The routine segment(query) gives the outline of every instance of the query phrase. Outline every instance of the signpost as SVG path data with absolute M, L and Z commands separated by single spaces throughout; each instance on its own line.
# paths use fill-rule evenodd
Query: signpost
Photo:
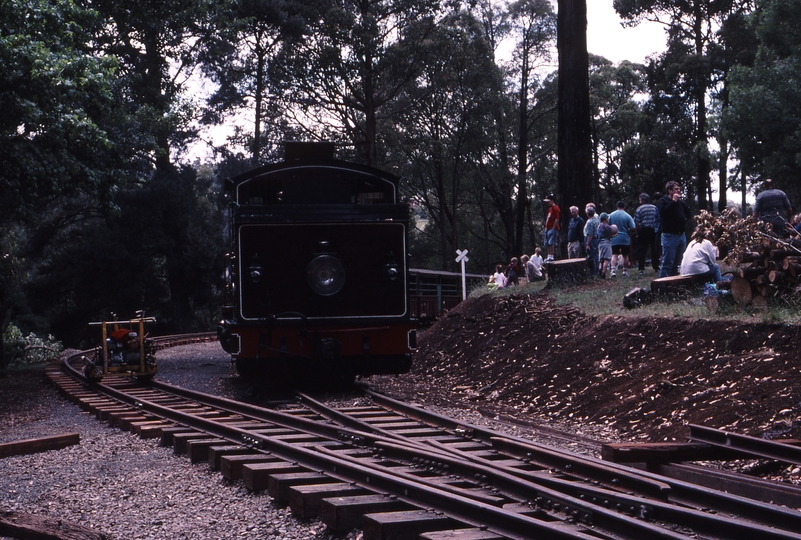
M 457 255 L 456 262 L 461 263 L 462 285 L 462 292 L 463 302 L 466 298 L 466 286 L 465 267 L 465 263 L 470 260 L 467 256 L 469 250 L 465 249 L 463 250 L 456 250 Z

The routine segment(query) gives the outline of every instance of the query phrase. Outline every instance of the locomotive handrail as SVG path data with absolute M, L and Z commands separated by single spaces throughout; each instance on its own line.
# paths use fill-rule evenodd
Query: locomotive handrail
M 307 321 L 307 316 L 301 313 L 297 312 L 281 312 L 283 313 L 273 314 L 269 317 L 274 320 L 301 319 L 305 324 Z

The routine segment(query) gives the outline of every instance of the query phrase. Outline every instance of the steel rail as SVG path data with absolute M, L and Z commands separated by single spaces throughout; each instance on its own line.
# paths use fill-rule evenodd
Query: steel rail
M 746 497 L 750 499 L 801 510 L 801 488 L 795 485 L 773 482 L 731 471 L 716 469 L 688 463 L 676 463 L 664 464 L 637 464 L 633 466 L 663 477 L 686 482 L 696 486 L 700 489 L 708 488 Z
M 682 506 L 658 505 L 643 513 L 653 515 L 658 514 L 687 523 L 702 525 L 707 532 L 719 533 L 725 529 L 735 538 L 745 530 L 766 538 L 774 537 L 785 538 L 784 533 L 777 533 L 772 529 L 740 521 L 710 518 L 708 513 L 682 509 L 684 505 L 693 505 L 699 508 L 715 507 L 724 511 L 734 511 L 746 518 L 756 520 L 790 531 L 801 530 L 801 513 L 794 510 L 773 505 L 758 504 L 754 500 L 721 492 L 712 492 L 707 488 L 675 480 L 667 481 L 655 474 L 644 472 L 642 476 L 667 487 L 656 493 L 656 498 L 677 503 Z M 607 500 L 620 507 L 637 508 L 643 505 L 630 497 L 617 495 L 615 491 L 589 487 L 577 487 L 577 483 L 558 479 L 532 475 L 530 472 L 512 467 L 499 467 L 488 460 L 437 442 L 422 440 L 443 453 L 450 454 L 491 467 L 497 467 L 507 473 L 550 488 L 562 493 L 576 492 L 579 497 Z M 516 449 L 515 455 L 523 454 L 527 459 L 532 457 L 542 449 L 528 441 L 524 443 L 476 426 L 467 426 L 474 439 L 479 435 L 489 436 L 489 441 L 494 448 Z M 452 420 L 402 403 L 403 413 L 413 411 L 410 416 L 435 422 L 435 425 L 447 424 L 451 429 L 455 425 Z M 341 421 L 359 426 L 366 431 L 365 422 L 338 412 L 325 413 L 325 405 L 315 402 L 315 410 L 333 420 L 345 416 Z M 573 462 L 563 467 L 567 474 L 597 473 L 598 467 L 576 467 Z M 619 475 L 611 483 L 618 486 L 620 473 L 629 472 L 627 467 L 614 464 L 611 468 Z M 393 433 L 377 427 L 371 427 L 377 433 Z M 386 448 L 383 443 L 377 442 L 378 446 Z M 310 397 L 303 401 L 314 402 Z M 466 426 L 460 423 L 458 430 Z M 587 465 L 584 461 L 578 465 Z M 601 467 L 606 473 L 607 467 Z
M 664 483 L 671 489 L 667 494 L 667 499 L 677 504 L 702 508 L 713 509 L 718 512 L 735 513 L 744 517 L 791 531 L 801 530 L 801 512 L 791 508 L 784 507 L 774 504 L 765 504 L 753 498 L 734 494 L 726 492 L 726 485 L 720 485 L 716 489 L 644 470 L 639 470 L 643 477 L 655 481 Z M 499 449 L 513 455 L 527 455 L 531 450 L 528 444 L 502 437 L 498 437 L 496 442 Z M 626 468 L 619 464 L 610 464 L 611 468 L 617 467 Z M 715 474 L 713 469 L 710 473 Z
M 736 509 L 743 511 L 739 515 L 751 519 L 761 518 L 763 524 L 748 522 L 738 518 L 730 517 L 722 518 L 718 515 L 692 508 L 672 493 L 668 501 L 655 500 L 646 502 L 641 498 L 631 495 L 594 487 L 585 483 L 574 482 L 572 486 L 579 499 L 603 500 L 625 510 L 627 507 L 631 513 L 639 508 L 640 517 L 647 519 L 662 520 L 685 525 L 718 535 L 725 533 L 730 538 L 741 538 L 743 533 L 754 534 L 756 538 L 794 538 L 798 536 L 794 531 L 801 530 L 801 512 L 772 505 L 768 506 L 757 504 L 752 500 L 721 493 L 711 493 L 709 489 L 673 481 L 670 486 L 683 494 L 687 491 L 697 494 L 705 493 L 707 504 L 699 505 L 699 497 L 693 498 L 694 506 L 706 509 L 711 508 L 710 499 L 722 498 L 728 502 L 728 510 Z M 468 452 L 454 451 L 463 454 L 465 458 L 495 468 L 522 479 L 531 479 L 531 472 L 502 465 L 496 465 L 490 460 L 476 456 L 470 456 Z M 791 536 L 778 529 L 791 532 Z M 658 480 L 658 475 L 649 475 Z M 434 440 L 433 445 L 440 446 Z
M 657 499 L 700 508 L 713 508 L 718 511 L 736 513 L 744 517 L 791 531 L 801 530 L 801 512 L 774 504 L 761 504 L 752 497 L 728 493 L 724 484 L 715 489 L 637 469 L 637 477 L 632 477 L 632 468 L 617 463 L 603 462 L 587 457 L 575 455 L 568 451 L 558 452 L 528 440 L 506 435 L 481 427 L 457 422 L 429 411 L 423 410 L 370 391 L 376 401 L 413 418 L 460 431 L 468 430 L 474 438 L 490 442 L 495 449 L 517 457 L 550 466 L 571 475 L 582 475 L 595 480 L 602 478 L 608 483 L 638 492 Z M 511 473 L 526 477 L 526 472 L 512 469 Z M 642 490 L 643 485 L 649 488 L 653 485 L 659 486 L 658 490 Z
M 690 439 L 726 449 L 735 450 L 756 458 L 770 459 L 792 464 L 801 464 L 801 447 L 795 446 L 773 441 L 701 426 L 690 424 Z
M 490 429 L 454 420 L 423 409 L 418 408 L 371 391 L 367 392 L 377 403 L 429 424 L 451 430 L 458 434 L 462 433 L 498 449 L 501 439 L 527 446 L 526 454 L 521 457 L 544 467 L 557 469 L 571 475 L 585 475 L 602 482 L 642 493 L 648 496 L 663 499 L 667 498 L 670 487 L 664 482 L 648 478 L 639 471 L 564 450 L 558 450 L 517 437 L 502 434 Z

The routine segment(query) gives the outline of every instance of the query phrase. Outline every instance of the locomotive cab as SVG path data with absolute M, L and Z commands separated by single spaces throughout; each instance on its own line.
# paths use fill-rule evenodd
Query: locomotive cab
M 153 341 L 145 334 L 145 325 L 155 323 L 155 317 L 145 317 L 143 312 L 138 312 L 136 317 L 123 322 L 118 320 L 91 322 L 90 326 L 101 326 L 102 345 L 97 347 L 94 360 L 85 360 L 84 373 L 87 377 L 99 380 L 105 375 L 111 373 L 126 373 L 138 377 L 150 378 L 157 373 L 157 368 L 153 348 Z
M 231 250 L 227 258 L 224 318 L 218 329 L 221 345 L 233 358 L 241 375 L 267 372 L 311 378 L 315 374 L 355 376 L 409 371 L 416 340 L 416 324 L 410 319 L 407 294 L 407 254 L 408 205 L 398 203 L 397 177 L 374 168 L 333 159 L 333 144 L 288 144 L 286 161 L 261 167 L 232 179 L 228 185 L 234 196 L 231 206 Z

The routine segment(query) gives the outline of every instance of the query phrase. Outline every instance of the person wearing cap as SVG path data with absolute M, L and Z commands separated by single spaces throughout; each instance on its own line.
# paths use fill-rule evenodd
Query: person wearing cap
M 611 241 L 615 234 L 609 222 L 609 214 L 602 212 L 599 217 L 599 224 L 597 229 L 597 233 L 599 238 L 598 249 L 598 256 L 600 263 L 599 274 L 601 278 L 606 278 L 606 269 L 612 257 L 612 248 Z
M 591 275 L 598 275 L 599 271 L 598 246 L 598 237 L 597 230 L 600 222 L 599 218 L 596 214 L 595 206 L 590 203 L 585 206 L 585 212 L 587 216 L 587 220 L 584 228 L 585 248 L 591 267 Z
M 612 239 L 611 277 L 616 276 L 616 269 L 618 265 L 622 265 L 622 274 L 628 277 L 629 255 L 630 251 L 631 239 L 629 232 L 635 230 L 635 223 L 633 219 L 625 210 L 625 203 L 619 200 L 616 205 L 617 209 L 609 215 L 609 224 L 617 226 L 618 234 Z
M 579 208 L 576 206 L 571 206 L 570 209 L 571 218 L 569 223 L 568 232 L 568 258 L 577 258 L 581 257 L 581 248 L 583 244 L 584 236 L 583 232 L 585 223 L 579 214 Z
M 554 194 L 550 194 L 542 200 L 547 204 L 548 211 L 545 223 L 545 244 L 547 248 L 548 256 L 547 254 L 546 262 L 554 260 L 555 245 L 558 245 L 560 226 L 560 208 L 555 202 Z
M 788 226 L 792 219 L 792 207 L 786 194 L 781 190 L 776 188 L 772 180 L 769 178 L 763 181 L 763 191 L 758 194 L 754 206 L 753 215 L 761 221 L 771 224 L 774 232 L 780 236 L 785 237 L 789 235 Z
M 635 212 L 634 219 L 637 232 L 637 258 L 639 275 L 644 275 L 646 253 L 650 247 L 651 260 L 652 266 L 655 272 L 659 272 L 659 258 L 656 240 L 656 232 L 659 227 L 659 214 L 657 208 L 651 202 L 650 196 L 646 193 L 641 193 L 639 197 L 639 206 Z

